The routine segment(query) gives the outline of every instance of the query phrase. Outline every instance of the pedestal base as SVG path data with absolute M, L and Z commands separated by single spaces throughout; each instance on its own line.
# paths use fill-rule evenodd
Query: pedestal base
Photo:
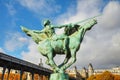
M 50 75 L 50 80 L 69 80 L 69 78 L 68 74 L 64 73 L 54 73 Z

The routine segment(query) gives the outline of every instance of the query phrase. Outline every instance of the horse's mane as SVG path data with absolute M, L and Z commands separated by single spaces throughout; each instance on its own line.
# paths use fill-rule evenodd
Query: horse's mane
M 79 29 L 80 25 L 76 25 L 78 24 L 74 25 L 74 27 L 70 28 L 72 27 L 65 27 L 65 33 L 68 37 L 69 36 L 76 32 L 77 30 L 78 32 L 78 27 Z

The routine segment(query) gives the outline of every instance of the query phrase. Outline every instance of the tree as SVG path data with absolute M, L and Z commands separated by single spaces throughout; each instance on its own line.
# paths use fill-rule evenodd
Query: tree
M 100 80 L 114 80 L 114 75 L 108 71 L 106 71 L 102 74 L 101 78 L 103 78 Z
M 96 76 L 92 75 L 86 80 L 95 80 L 96 78 Z
M 120 80 L 120 75 L 114 75 L 114 80 Z
M 94 75 L 90 76 L 87 80 L 114 80 L 114 75 L 108 71 L 103 72 L 105 73 Z M 115 79 L 118 80 L 120 79 Z

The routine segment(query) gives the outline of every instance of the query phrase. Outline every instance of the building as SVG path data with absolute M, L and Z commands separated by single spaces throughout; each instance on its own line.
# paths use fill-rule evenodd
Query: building
M 88 66 L 88 69 L 87 74 L 88 72 L 88 77 L 89 77 L 94 74 L 94 70 L 92 65 L 91 62 Z
M 108 71 L 112 73 L 112 74 L 119 75 L 120 75 L 120 66 L 116 66 L 118 67 L 114 67 L 110 69 L 98 69 L 94 70 L 94 74 L 93 72 L 94 75 L 97 74 L 103 73 L 104 71 Z
M 103 73 L 103 72 L 107 71 L 111 72 L 111 73 L 116 75 L 120 75 L 120 66 L 114 67 L 110 69 L 94 69 L 91 63 L 88 65 L 88 69 L 87 69 L 84 67 L 83 69 L 79 70 L 75 67 L 73 69 L 65 71 L 69 74 L 69 75 L 79 80 L 85 80 L 92 75 L 99 74 Z M 78 75 L 80 76 L 77 76 Z

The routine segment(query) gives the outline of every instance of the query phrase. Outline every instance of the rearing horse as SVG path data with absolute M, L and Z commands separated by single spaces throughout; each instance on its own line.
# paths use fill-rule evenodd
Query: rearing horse
M 64 50 L 63 49 L 63 40 L 53 40 L 52 38 L 48 38 L 44 33 L 41 33 L 39 34 L 33 32 L 35 31 L 31 30 L 30 30 L 26 28 L 22 27 L 22 29 L 27 35 L 32 37 L 32 38 L 38 45 L 38 49 L 41 54 L 47 58 L 46 63 L 51 66 L 54 70 L 54 72 L 64 72 L 64 70 L 65 70 L 73 64 L 76 60 L 76 53 L 79 49 L 82 41 L 87 30 L 89 30 L 98 22 L 94 19 L 91 20 L 83 25 L 78 27 L 78 30 L 76 31 L 72 34 L 67 37 L 69 37 L 68 48 L 68 54 L 67 52 L 66 57 L 65 59 L 61 65 L 57 66 L 53 59 L 56 54 L 65 54 Z M 68 64 L 69 59 L 70 61 Z

